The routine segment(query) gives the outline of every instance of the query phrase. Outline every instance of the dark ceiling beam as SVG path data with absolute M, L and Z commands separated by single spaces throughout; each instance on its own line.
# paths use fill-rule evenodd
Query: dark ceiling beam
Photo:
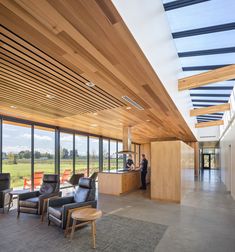
M 211 65 L 199 66 L 183 67 L 182 68 L 183 71 L 198 71 L 211 70 L 215 70 L 215 69 L 224 67 L 232 65 L 233 64 L 228 64 L 226 65 Z
M 228 98 L 227 100 L 213 100 L 199 99 L 192 99 L 192 102 L 198 102 L 213 103 L 224 103 L 228 102 Z
M 215 87 L 211 86 L 209 87 L 199 87 L 191 89 L 189 90 L 233 90 L 233 86 L 213 86 Z
M 221 118 L 219 119 L 196 119 L 199 121 L 214 121 L 221 120 Z
M 214 119 L 212 118 L 217 119 L 218 119 L 222 118 L 222 114 L 221 116 L 215 116 L 205 115 L 201 115 L 196 117 L 199 118 L 204 119 L 202 118 L 206 119 L 205 118 L 211 119 L 210 118 Z
M 197 104 L 193 103 L 193 107 L 210 107 L 212 105 L 206 104 Z
M 235 29 L 235 22 L 231 22 L 233 23 L 230 23 L 219 25 L 212 26 L 200 28 L 189 30 L 188 30 L 177 32 L 172 33 L 172 35 L 174 39 L 186 37 L 193 36 L 201 35 L 206 34 L 212 33 L 219 32 L 227 31 Z
M 180 1 L 174 1 L 166 3 L 163 5 L 165 10 L 165 11 L 169 11 L 175 9 L 184 7 L 200 3 L 205 2 L 210 0 L 182 0 Z
M 179 52 L 178 55 L 180 57 L 187 57 L 198 56 L 211 55 L 222 54 L 231 53 L 235 53 L 235 47 L 230 47 L 226 48 L 221 48 L 215 49 L 203 50 L 193 51 L 183 52 Z
M 231 94 L 208 94 L 202 93 L 204 94 L 196 93 L 190 93 L 190 96 L 193 97 L 228 97 L 229 99 L 230 95 Z

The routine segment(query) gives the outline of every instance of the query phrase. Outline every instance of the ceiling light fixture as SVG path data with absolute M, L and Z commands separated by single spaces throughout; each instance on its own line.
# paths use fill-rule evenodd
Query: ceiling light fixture
M 97 116 L 99 114 L 95 112 L 95 113 L 92 114 L 95 116 Z
M 86 85 L 89 87 L 94 87 L 95 85 L 93 82 L 89 81 L 90 82 L 86 82 Z
M 16 109 L 17 107 L 12 105 L 11 107 L 10 105 L 11 108 Z
M 135 101 L 130 98 L 131 97 L 126 96 L 122 96 L 122 100 L 123 99 L 134 107 L 138 109 L 139 110 L 144 110 L 144 108 L 139 104 Z
M 52 99 L 56 97 L 53 95 L 47 94 L 46 97 L 50 99 Z
M 97 127 L 99 125 L 95 124 L 91 124 L 92 127 Z
M 149 118 L 148 120 L 147 118 L 146 122 L 150 122 Z
M 131 107 L 126 107 L 127 110 L 131 110 Z

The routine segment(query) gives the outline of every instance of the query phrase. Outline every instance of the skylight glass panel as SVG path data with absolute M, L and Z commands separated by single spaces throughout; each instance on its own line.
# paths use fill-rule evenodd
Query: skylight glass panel
M 184 66 L 196 66 L 215 65 L 220 65 L 235 64 L 235 53 L 230 53 L 226 54 L 221 54 L 211 55 L 191 57 L 180 58 L 181 65 Z M 235 45 L 235 41 L 234 39 L 234 43 Z
M 228 31 L 214 33 L 211 33 L 202 35 L 187 37 L 182 38 L 174 39 L 177 49 L 178 52 L 184 52 L 191 51 L 204 50 L 222 48 L 230 47 L 234 47 L 235 45 L 235 30 L 232 30 Z
M 195 29 L 205 27 L 218 25 L 228 23 L 235 22 L 235 17 L 234 13 L 235 5 L 235 0 L 213 0 L 211 1 L 207 1 L 200 4 L 196 4 L 181 8 L 176 9 L 169 11 L 167 11 L 167 15 L 173 32 Z

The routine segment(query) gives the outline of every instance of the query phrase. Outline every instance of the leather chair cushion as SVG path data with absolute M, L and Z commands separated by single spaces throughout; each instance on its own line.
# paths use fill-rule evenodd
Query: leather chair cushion
M 79 183 L 79 187 L 90 189 L 92 186 L 92 179 L 90 178 L 80 178 Z
M 37 197 L 33 197 L 35 198 L 30 198 L 25 200 L 21 200 L 20 203 L 19 201 L 20 207 L 33 208 L 38 208 L 39 200 L 39 198 Z
M 1 173 L 0 176 L 0 191 L 7 189 L 11 188 L 10 187 L 10 174 L 8 173 Z
M 20 207 L 20 212 L 25 213 L 34 214 L 38 214 L 38 209 L 34 208 L 22 207 Z
M 87 201 L 87 199 L 89 195 L 89 189 L 83 188 L 78 188 L 74 195 L 74 202 L 79 203 Z
M 49 215 L 51 215 L 55 217 L 56 217 L 56 218 L 61 220 L 62 219 L 62 215 L 63 209 L 62 207 L 49 207 L 48 210 Z
M 43 183 L 40 189 L 40 194 L 49 194 L 54 192 L 55 190 L 56 185 L 53 183 Z
M 48 219 L 58 226 L 61 227 L 62 227 L 62 220 L 59 219 L 52 215 L 53 214 L 48 214 Z
M 55 183 L 59 182 L 59 175 L 51 174 L 45 174 L 43 178 L 43 182 L 48 183 Z

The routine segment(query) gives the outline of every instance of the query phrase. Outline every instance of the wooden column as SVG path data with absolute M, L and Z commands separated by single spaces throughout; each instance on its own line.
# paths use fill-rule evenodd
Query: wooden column
M 199 143 L 197 142 L 188 142 L 186 143 L 194 149 L 194 172 L 195 176 L 198 176 L 199 174 Z

